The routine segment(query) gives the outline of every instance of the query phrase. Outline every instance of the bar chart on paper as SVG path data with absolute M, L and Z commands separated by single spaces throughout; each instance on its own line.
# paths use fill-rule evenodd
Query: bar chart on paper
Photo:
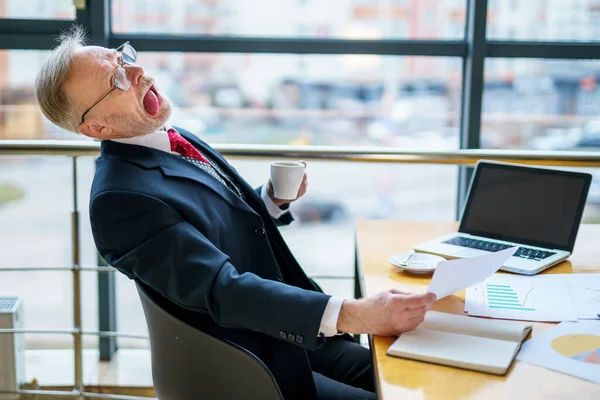
M 536 288 L 532 287 L 522 296 L 522 301 L 519 297 L 518 294 L 512 286 L 508 285 L 486 284 L 484 288 L 487 299 L 489 309 L 510 310 L 529 311 L 534 312 L 536 309 L 532 307 L 526 306 L 528 302 L 529 297 Z M 529 300 L 530 305 L 533 300 Z
M 469 315 L 508 319 L 512 319 L 536 321 L 558 321 L 573 320 L 577 318 L 574 305 L 568 292 L 563 285 L 546 281 L 541 282 L 534 277 L 526 277 L 507 275 L 494 275 L 487 280 L 467 290 L 465 308 Z

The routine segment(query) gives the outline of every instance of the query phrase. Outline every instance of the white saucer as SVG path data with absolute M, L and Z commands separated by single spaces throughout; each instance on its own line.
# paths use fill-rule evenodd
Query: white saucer
M 404 270 L 405 271 L 414 274 L 429 274 L 433 272 L 437 266 L 438 262 L 446 260 L 440 256 L 422 253 L 416 253 L 403 253 L 394 255 L 389 258 L 389 262 L 393 265 Z

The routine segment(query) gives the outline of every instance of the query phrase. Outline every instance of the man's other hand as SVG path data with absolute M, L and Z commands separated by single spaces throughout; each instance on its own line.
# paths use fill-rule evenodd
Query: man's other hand
M 425 314 L 435 299 L 435 295 L 431 293 L 423 294 L 411 294 L 392 289 L 366 298 L 356 300 L 352 299 L 344 301 L 338 318 L 337 329 L 341 332 L 357 334 L 369 334 L 387 336 L 397 335 L 414 329 L 424 320 Z

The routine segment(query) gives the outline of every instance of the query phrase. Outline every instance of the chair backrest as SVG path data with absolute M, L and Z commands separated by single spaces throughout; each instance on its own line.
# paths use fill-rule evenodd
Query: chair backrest
M 166 312 L 139 283 L 136 284 L 143 308 L 149 332 L 152 363 L 152 372 L 155 390 L 160 400 L 241 399 L 283 400 L 283 396 L 273 376 L 264 363 L 251 353 L 238 345 L 207 334 L 183 322 Z

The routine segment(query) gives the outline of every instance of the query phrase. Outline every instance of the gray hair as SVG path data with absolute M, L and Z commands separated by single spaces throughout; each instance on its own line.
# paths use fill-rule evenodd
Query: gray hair
M 86 33 L 82 27 L 75 25 L 69 30 L 61 34 L 58 39 L 59 44 L 52 52 L 51 56 L 42 66 L 36 77 L 35 84 L 36 97 L 40 107 L 45 116 L 52 122 L 62 128 L 77 133 L 80 121 L 80 117 L 78 107 L 69 100 L 62 88 L 68 77 L 74 51 L 84 46 L 85 43 Z

